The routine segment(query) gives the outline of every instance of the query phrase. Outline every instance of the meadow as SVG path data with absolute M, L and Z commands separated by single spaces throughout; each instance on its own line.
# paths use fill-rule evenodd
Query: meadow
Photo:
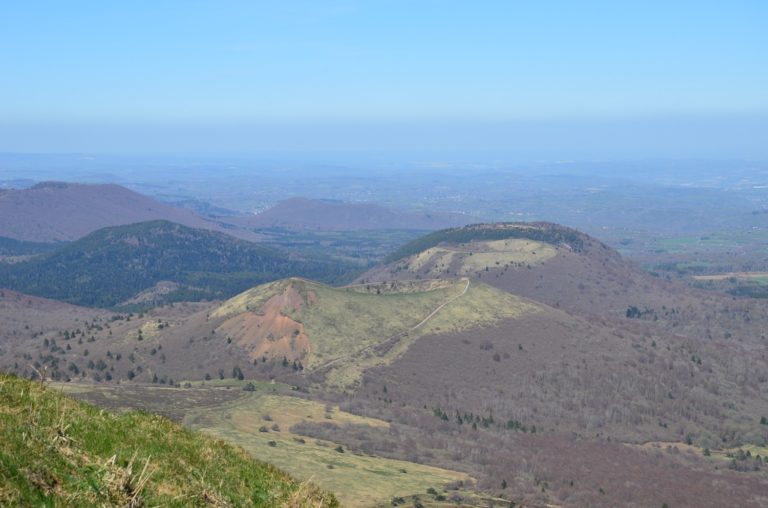
M 191 388 L 170 388 L 147 385 L 107 386 L 60 384 L 56 386 L 77 397 L 120 411 L 128 411 L 130 406 L 151 411 L 162 411 L 180 421 L 188 428 L 241 447 L 256 459 L 272 464 L 301 481 L 308 481 L 334 494 L 344 506 L 370 506 L 389 505 L 393 498 L 424 496 L 429 488 L 441 493 L 449 483 L 472 485 L 474 480 L 466 473 L 399 460 L 353 452 L 336 442 L 311 438 L 292 431 L 293 426 L 308 422 L 326 422 L 344 426 L 366 426 L 377 431 L 388 433 L 390 424 L 382 420 L 359 416 L 343 411 L 339 407 L 290 395 L 291 387 L 277 383 L 252 383 L 253 391 L 243 390 L 250 382 L 229 381 L 197 383 Z M 462 495 L 472 497 L 469 493 L 462 491 Z

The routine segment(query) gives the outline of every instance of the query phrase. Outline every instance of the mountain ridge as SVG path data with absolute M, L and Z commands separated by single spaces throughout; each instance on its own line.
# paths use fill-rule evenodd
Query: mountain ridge
M 472 220 L 459 214 L 414 212 L 400 212 L 372 203 L 349 203 L 332 200 L 325 200 L 300 197 L 293 197 L 278 203 L 272 207 L 257 214 L 245 217 L 229 218 L 231 222 L 253 228 L 284 228 L 328 230 L 376 230 L 395 229 L 418 230 L 434 230 L 466 223 Z
M 167 220 L 191 227 L 218 231 L 250 240 L 259 240 L 259 236 L 249 232 L 225 227 L 216 221 L 205 219 L 187 209 L 170 206 L 116 184 L 86 184 L 48 181 L 39 183 L 28 189 L 6 190 L 0 193 L 0 236 L 28 242 L 62 242 L 76 240 L 101 228 L 155 220 Z

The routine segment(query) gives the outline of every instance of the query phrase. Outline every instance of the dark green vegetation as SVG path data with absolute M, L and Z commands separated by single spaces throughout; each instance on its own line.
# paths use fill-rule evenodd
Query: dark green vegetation
M 509 239 L 526 239 L 544 242 L 555 245 L 566 244 L 576 251 L 582 250 L 584 246 L 584 235 L 575 230 L 554 224 L 546 223 L 500 223 L 492 225 L 484 224 L 479 224 L 437 231 L 424 236 L 405 245 L 386 258 L 385 262 L 390 263 L 417 254 L 442 243 L 461 244 L 476 241 L 487 241 Z
M 0 237 L 0 256 L 22 256 L 38 254 L 53 251 L 61 247 L 61 244 L 51 243 L 44 243 L 24 241 L 5 237 Z
M 764 299 L 768 298 L 768 290 L 765 286 L 759 285 L 742 285 L 732 289 L 728 291 L 732 295 L 741 297 L 760 298 Z
M 185 429 L 162 417 L 140 412 L 130 412 L 117 416 L 83 403 L 77 402 L 44 385 L 0 374 L 0 505 L 31 506 L 210 506 L 338 506 L 335 498 L 309 484 L 298 484 L 286 474 L 270 466 L 250 459 L 243 450 Z
M 342 231 L 316 230 L 296 230 L 284 228 L 274 227 L 254 229 L 255 232 L 266 237 L 262 243 L 284 250 L 320 260 L 341 261 L 357 265 L 364 268 L 369 268 L 383 259 L 390 253 L 401 246 L 423 235 L 426 231 L 404 230 L 364 230 Z
M 140 304 L 226 298 L 257 284 L 289 276 L 304 276 L 331 283 L 347 280 L 353 273 L 349 264 L 330 260 L 320 261 L 292 256 L 278 250 L 235 239 L 220 233 L 196 229 L 164 221 L 153 221 L 142 223 L 101 229 L 52 253 L 36 259 L 9 265 L 0 265 L 0 286 L 18 290 L 30 294 L 86 306 L 115 307 L 162 281 L 177 283 L 168 293 L 148 295 Z

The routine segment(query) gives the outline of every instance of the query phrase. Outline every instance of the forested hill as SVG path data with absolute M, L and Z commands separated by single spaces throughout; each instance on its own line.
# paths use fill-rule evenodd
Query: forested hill
M 0 236 L 0 256 L 14 256 L 31 255 L 45 252 L 49 252 L 61 247 L 63 244 L 33 242 L 25 241 Z
M 173 291 L 162 294 L 161 301 L 193 300 L 227 298 L 257 284 L 291 276 L 301 276 L 332 283 L 349 279 L 351 267 L 334 261 L 300 259 L 278 250 L 236 239 L 220 233 L 192 228 L 165 221 L 152 221 L 132 225 L 104 228 L 44 256 L 22 263 L 0 265 L 0 286 L 35 295 L 87 306 L 114 307 L 163 281 L 172 282 Z

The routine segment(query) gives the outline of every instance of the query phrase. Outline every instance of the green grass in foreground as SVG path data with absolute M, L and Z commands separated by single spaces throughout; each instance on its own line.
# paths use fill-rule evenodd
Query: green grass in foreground
M 142 412 L 129 412 L 118 416 L 73 400 L 50 387 L 0 374 L 0 506 L 262 506 L 321 507 L 339 505 L 334 497 L 307 483 L 299 484 L 285 473 L 269 465 L 252 460 L 242 449 L 185 429 L 162 417 Z

